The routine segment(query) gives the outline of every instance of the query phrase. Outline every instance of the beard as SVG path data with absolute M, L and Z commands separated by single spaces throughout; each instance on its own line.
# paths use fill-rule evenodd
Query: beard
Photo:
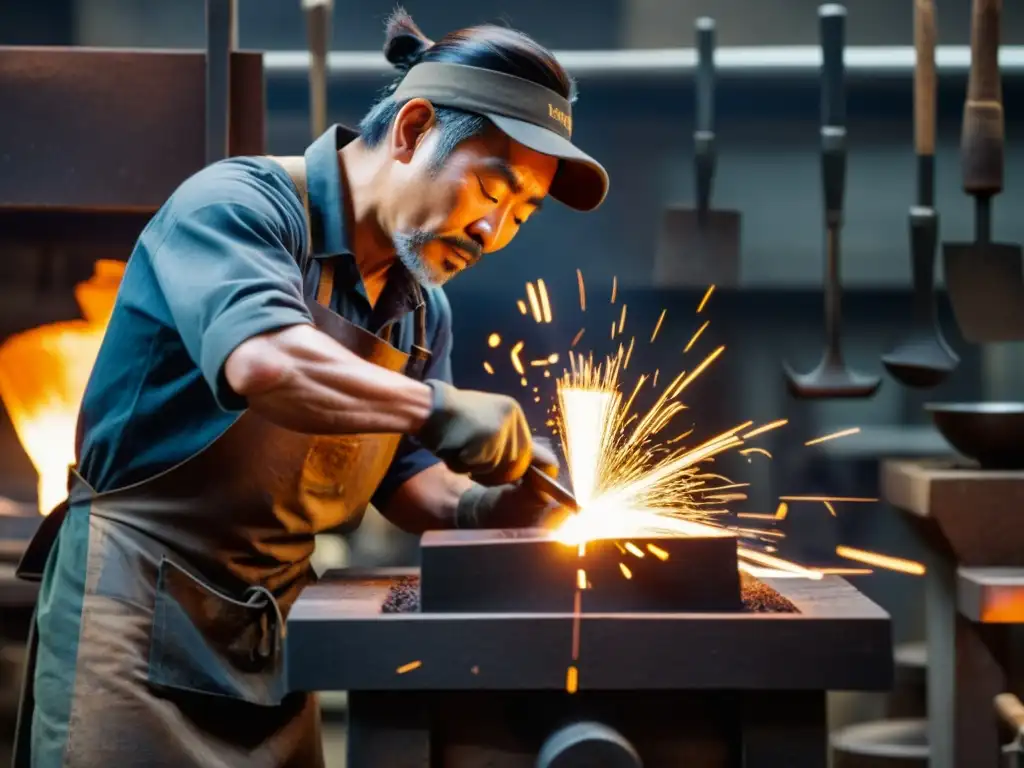
M 472 266 L 481 256 L 480 246 L 474 241 L 455 237 L 441 236 L 431 232 L 420 230 L 415 230 L 411 232 L 395 233 L 392 238 L 396 251 L 397 258 L 415 280 L 423 287 L 439 287 L 443 285 L 462 269 L 455 261 L 445 260 L 440 264 L 433 264 L 424 257 L 424 250 L 427 245 L 436 241 L 457 249 L 467 262 L 466 267 Z

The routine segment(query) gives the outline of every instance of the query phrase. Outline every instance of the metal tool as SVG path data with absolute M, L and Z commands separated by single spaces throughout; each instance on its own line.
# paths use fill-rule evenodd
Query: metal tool
M 1020 439 L 1024 431 L 1024 403 L 1006 402 L 981 402 L 977 403 L 929 403 L 924 407 L 931 415 L 938 431 L 959 453 L 978 462 L 983 469 L 1000 469 L 1007 470 L 1024 468 L 1024 440 Z
M 1011 693 L 1001 693 L 994 698 L 994 704 L 997 715 L 1013 734 L 1013 740 L 1008 744 L 1002 746 L 1003 764 L 1007 768 L 1021 768 L 1024 762 L 1020 757 L 1024 751 L 1024 705 L 1017 696 Z
M 327 130 L 327 59 L 332 33 L 331 21 L 333 0 L 301 0 L 306 13 L 307 23 L 308 47 L 310 55 L 309 85 L 311 127 L 312 139 L 316 139 Z
M 527 471 L 525 481 L 529 483 L 537 490 L 547 495 L 563 506 L 573 511 L 579 511 L 579 505 L 573 494 L 555 479 L 546 473 L 538 465 L 531 465 Z
M 944 340 L 937 322 L 934 291 L 934 272 L 938 227 L 938 218 L 934 202 L 936 103 L 936 80 L 935 57 L 936 33 L 934 0 L 914 0 L 914 29 L 916 56 L 914 84 L 915 149 L 917 159 L 917 201 L 909 215 L 913 282 L 913 317 L 910 330 L 898 345 L 881 358 L 891 375 L 907 387 L 930 388 L 939 385 L 959 363 L 959 358 Z
M 1024 271 L 1021 246 L 1014 244 L 993 243 L 991 239 L 991 210 L 993 198 L 1003 190 L 1004 121 L 998 55 L 1000 32 L 1001 0 L 974 0 L 972 13 L 971 62 L 967 97 L 963 116 L 961 148 L 964 191 L 975 198 L 975 243 L 944 244 L 945 278 L 957 321 L 965 338 L 975 343 L 1024 339 Z
M 230 112 L 231 54 L 237 47 L 237 0 L 206 0 L 206 13 L 207 60 L 206 65 L 206 163 L 210 164 L 229 157 L 230 131 Z
M 711 200 L 717 157 L 714 123 L 715 101 L 715 21 L 705 17 L 695 21 L 696 41 L 694 163 L 696 190 L 696 209 L 670 207 L 663 215 L 661 233 L 655 259 L 655 284 L 662 286 L 735 286 L 739 281 L 741 216 L 737 211 L 712 209 Z
M 821 136 L 826 235 L 825 300 L 826 347 L 822 360 L 816 369 L 806 374 L 795 373 L 788 365 L 784 366 L 789 389 L 797 398 L 860 398 L 872 396 L 880 384 L 880 378 L 856 373 L 845 366 L 841 349 L 841 329 L 840 235 L 842 220 L 846 164 L 846 140 L 844 78 L 845 7 L 837 4 L 825 4 L 818 10 L 823 58 L 822 79 L 822 117 Z

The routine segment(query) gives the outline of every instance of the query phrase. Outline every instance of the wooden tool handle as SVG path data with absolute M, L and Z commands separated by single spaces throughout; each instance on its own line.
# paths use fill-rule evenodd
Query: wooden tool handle
M 996 696 L 994 700 L 994 704 L 1000 719 L 1017 733 L 1024 735 L 1024 705 L 1018 697 L 1011 693 L 1003 693 Z
M 1001 0 L 974 0 L 972 13 L 971 62 L 967 99 L 964 111 L 961 146 L 964 191 L 979 196 L 991 196 L 1001 192 L 1003 184 L 1004 122 L 998 56 L 1000 37 Z
M 310 55 L 309 84 L 310 96 L 310 115 L 312 139 L 318 138 L 327 129 L 327 58 L 330 45 L 332 0 L 302 0 L 307 17 L 308 46 Z
M 934 155 L 935 149 L 936 117 L 936 76 L 935 53 L 937 34 L 934 0 L 915 0 L 914 9 L 914 35 L 916 59 L 914 86 L 915 151 L 919 155 Z

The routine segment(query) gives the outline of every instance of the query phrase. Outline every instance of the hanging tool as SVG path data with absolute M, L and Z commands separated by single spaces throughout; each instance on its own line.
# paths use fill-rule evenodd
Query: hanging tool
M 914 87 L 915 146 L 917 162 L 917 203 L 910 211 L 910 240 L 912 255 L 913 293 L 913 317 L 910 330 L 902 341 L 881 359 L 892 376 L 908 387 L 931 388 L 943 382 L 959 363 L 959 358 L 946 343 L 937 322 L 934 289 L 934 268 L 937 243 L 938 219 L 934 201 L 936 106 L 936 79 L 935 56 L 936 33 L 934 0 L 914 0 L 914 33 L 916 56 Z
M 1000 37 L 1001 0 L 974 0 L 972 13 L 971 62 L 967 97 L 962 125 L 961 154 L 964 192 L 975 197 L 975 243 L 944 244 L 945 278 L 957 321 L 967 341 L 979 343 L 1024 339 L 1024 270 L 1020 245 L 991 242 L 992 199 L 1003 190 L 1004 120 L 998 56 Z
M 307 23 L 308 47 L 310 55 L 309 82 L 311 128 L 312 140 L 319 138 L 327 130 L 327 65 L 332 33 L 331 21 L 333 0 L 301 0 L 306 13 Z
M 237 0 L 207 0 L 206 5 L 206 101 L 205 105 L 206 137 L 206 163 L 210 164 L 229 157 L 230 131 L 230 108 L 231 54 L 237 47 Z
M 822 360 L 816 369 L 807 374 L 797 374 L 786 364 L 785 371 L 790 392 L 797 398 L 860 398 L 872 396 L 880 384 L 880 378 L 858 374 L 845 366 L 841 349 L 841 330 L 840 236 L 842 220 L 846 164 L 846 140 L 844 79 L 845 7 L 836 3 L 819 6 L 818 14 L 823 57 L 822 80 L 822 163 L 825 209 L 826 239 L 825 298 L 826 348 Z
M 717 157 L 714 121 L 715 111 L 715 21 L 704 16 L 695 22 L 697 59 L 695 74 L 695 97 L 694 168 L 696 187 L 696 209 L 671 207 L 663 216 L 661 234 L 655 258 L 655 284 L 661 286 L 735 286 L 739 283 L 740 215 L 737 211 L 712 209 L 711 202 Z

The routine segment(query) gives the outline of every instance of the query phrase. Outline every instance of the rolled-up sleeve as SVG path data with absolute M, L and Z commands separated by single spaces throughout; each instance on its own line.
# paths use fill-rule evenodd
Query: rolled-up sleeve
M 379 510 L 386 508 L 394 492 L 410 479 L 424 470 L 441 462 L 435 455 L 418 444 L 414 438 L 406 436 L 402 439 L 395 457 L 372 500 L 373 505 Z M 453 343 L 451 329 L 452 321 L 450 305 L 445 295 L 439 289 L 429 294 L 435 305 L 436 326 L 431 343 L 431 359 L 427 367 L 424 378 L 437 379 L 452 384 L 451 356 Z
M 257 335 L 313 321 L 303 301 L 300 270 L 295 255 L 302 236 L 289 224 L 287 211 L 263 192 L 239 193 L 229 202 L 213 202 L 170 214 L 176 217 L 159 247 L 151 255 L 152 265 L 175 326 L 188 352 L 201 371 L 222 409 L 243 410 L 246 400 L 232 391 L 222 372 L 227 358 L 241 343 Z

